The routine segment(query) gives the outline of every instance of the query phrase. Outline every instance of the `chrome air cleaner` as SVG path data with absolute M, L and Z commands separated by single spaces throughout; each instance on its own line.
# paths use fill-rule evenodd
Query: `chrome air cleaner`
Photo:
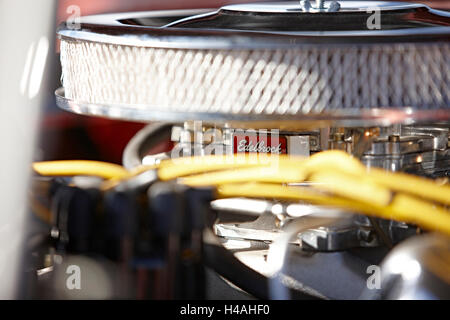
M 145 121 L 157 120 L 174 121 L 200 120 L 212 122 L 264 122 L 263 128 L 280 127 L 279 122 L 304 122 L 316 127 L 331 120 L 342 125 L 359 125 L 388 124 L 421 120 L 448 120 L 450 104 L 450 13 L 433 10 L 424 5 L 398 2 L 365 1 L 313 2 L 295 2 L 237 5 L 225 6 L 218 10 L 163 11 L 91 16 L 82 18 L 79 30 L 64 24 L 60 28 L 63 87 L 57 91 L 57 100 L 60 107 L 79 113 Z

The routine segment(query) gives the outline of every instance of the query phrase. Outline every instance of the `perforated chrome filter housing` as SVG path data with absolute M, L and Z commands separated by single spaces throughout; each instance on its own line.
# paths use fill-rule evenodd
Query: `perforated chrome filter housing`
M 58 105 L 76 112 L 105 115 L 111 117 L 142 120 L 242 120 L 360 118 L 374 115 L 395 122 L 394 118 L 414 115 L 442 120 L 449 118 L 450 98 L 450 19 L 448 14 L 430 10 L 427 6 L 417 5 L 342 2 L 339 12 L 304 12 L 297 3 L 269 5 L 232 6 L 190 17 L 196 11 L 167 11 L 85 17 L 79 29 L 74 30 L 65 25 L 60 30 L 62 75 L 64 91 L 59 90 Z M 365 24 L 371 13 L 366 11 L 378 5 L 381 12 L 381 30 L 368 30 Z

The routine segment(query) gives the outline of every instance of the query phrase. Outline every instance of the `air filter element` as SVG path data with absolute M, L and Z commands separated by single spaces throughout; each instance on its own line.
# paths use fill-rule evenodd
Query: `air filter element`
M 73 111 L 126 119 L 149 120 L 239 120 L 364 118 L 394 113 L 400 117 L 408 117 L 448 119 L 450 107 L 450 15 L 421 5 L 395 2 L 338 2 L 313 3 L 303 1 L 292 3 L 234 5 L 215 10 L 163 11 L 119 14 L 84 17 L 78 29 L 66 24 L 60 27 L 63 89 L 57 91 L 59 106 Z

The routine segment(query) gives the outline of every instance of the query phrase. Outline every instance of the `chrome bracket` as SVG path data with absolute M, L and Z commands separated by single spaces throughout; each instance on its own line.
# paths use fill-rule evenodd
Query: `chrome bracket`
M 300 3 L 301 8 L 303 12 L 313 13 L 314 12 L 336 12 L 340 10 L 340 4 L 336 1 L 332 1 L 329 6 L 325 6 L 325 1 L 323 0 L 317 0 L 315 1 L 316 5 L 314 6 L 312 5 L 310 0 L 301 0 Z

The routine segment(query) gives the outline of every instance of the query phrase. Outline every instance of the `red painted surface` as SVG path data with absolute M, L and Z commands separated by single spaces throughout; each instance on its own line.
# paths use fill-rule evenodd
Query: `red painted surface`
M 285 136 L 277 135 L 271 135 L 270 133 L 262 135 L 256 133 L 254 134 L 239 134 L 233 134 L 233 149 L 234 153 L 266 153 L 283 154 L 287 154 L 287 139 Z

